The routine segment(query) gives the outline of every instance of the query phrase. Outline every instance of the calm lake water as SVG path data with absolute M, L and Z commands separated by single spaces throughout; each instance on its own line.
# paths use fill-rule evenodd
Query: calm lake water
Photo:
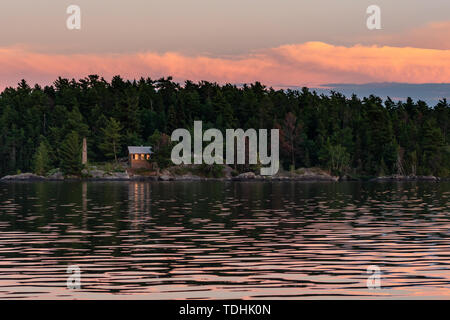
M 42 183 L 0 183 L 0 298 L 53 299 L 129 298 L 134 299 L 237 298 L 256 299 L 381 298 L 450 298 L 450 183 L 385 183 L 213 182 L 100 182 L 79 183 L 46 182 Z M 77 265 L 81 270 L 81 288 L 73 290 L 66 287 L 68 265 Z M 380 268 L 380 289 L 369 289 L 367 268 L 370 264 Z

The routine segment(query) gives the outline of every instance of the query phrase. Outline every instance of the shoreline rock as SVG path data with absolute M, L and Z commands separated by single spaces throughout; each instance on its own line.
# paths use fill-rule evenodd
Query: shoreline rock
M 380 182 L 399 181 L 399 182 L 406 181 L 404 182 L 411 181 L 424 181 L 437 182 L 441 180 L 441 178 L 433 176 L 408 176 L 392 175 L 390 176 L 383 176 L 379 177 L 369 180 L 371 182 Z
M 158 180 L 161 181 L 173 181 L 173 177 L 170 177 L 172 176 L 165 174 L 161 174 L 163 175 L 158 176 Z
M 242 173 L 232 178 L 232 180 L 236 181 L 249 180 L 255 180 L 257 177 L 259 180 L 261 176 L 256 176 L 255 173 L 251 172 L 245 172 L 247 173 Z
M 333 176 L 327 172 L 317 168 L 301 168 L 293 172 L 280 173 L 270 178 L 273 178 L 271 179 L 300 181 L 309 182 L 338 182 L 340 177 Z
M 1 178 L 0 180 L 5 181 L 40 181 L 47 180 L 47 178 L 42 176 L 37 175 L 32 173 L 20 173 L 22 174 L 12 175 L 8 175 Z

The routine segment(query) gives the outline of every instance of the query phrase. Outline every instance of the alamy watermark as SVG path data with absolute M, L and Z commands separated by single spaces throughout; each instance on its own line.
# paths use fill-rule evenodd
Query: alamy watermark
M 367 273 L 372 275 L 367 278 L 366 283 L 368 289 L 372 290 L 381 288 L 381 270 L 379 266 L 375 265 L 371 265 L 367 267 Z
M 72 30 L 80 30 L 81 28 L 81 8 L 77 5 L 71 5 L 67 7 L 66 12 L 66 13 L 70 15 L 67 19 L 66 21 L 66 25 L 67 29 Z
M 381 8 L 377 5 L 371 5 L 367 8 L 366 13 L 370 15 L 367 19 L 366 24 L 366 25 L 369 30 L 380 30 L 381 28 Z
M 81 10 L 80 6 L 72 4 L 73 5 L 68 6 L 66 10 L 66 14 L 70 14 L 66 21 L 66 25 L 67 29 L 72 30 L 81 30 Z M 381 8 L 377 5 L 370 5 L 366 10 L 366 12 L 369 16 L 366 21 L 366 25 L 369 30 L 381 30 Z
M 176 165 L 185 164 L 245 164 L 247 155 L 249 164 L 260 164 L 268 167 L 262 167 L 260 171 L 260 175 L 273 175 L 277 173 L 279 169 L 279 129 L 271 129 L 270 136 L 270 156 L 268 148 L 268 129 L 259 129 L 258 132 L 254 129 L 249 129 L 245 131 L 242 129 L 226 129 L 226 157 L 224 160 L 224 138 L 222 132 L 217 129 L 208 129 L 203 134 L 202 121 L 194 121 L 194 137 L 193 141 L 194 151 L 192 154 L 192 140 L 191 133 L 186 129 L 177 129 L 173 131 L 171 138 L 172 141 L 180 142 L 172 149 L 171 158 L 172 162 Z M 203 151 L 203 142 L 212 142 L 207 145 Z
M 71 265 L 67 267 L 66 273 L 70 274 L 67 279 L 66 284 L 67 288 L 73 290 L 82 288 L 81 287 L 81 271 L 78 265 Z

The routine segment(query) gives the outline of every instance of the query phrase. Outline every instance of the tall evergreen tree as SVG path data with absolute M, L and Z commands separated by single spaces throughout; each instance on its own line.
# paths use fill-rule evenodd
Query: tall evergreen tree
M 42 140 L 39 145 L 34 156 L 34 173 L 35 173 L 42 176 L 46 174 L 51 168 L 51 154 L 50 156 L 51 150 L 50 152 L 51 147 L 49 146 L 47 141 L 43 137 Z
M 82 167 L 81 160 L 81 144 L 79 136 L 76 131 L 73 131 L 67 135 L 60 148 L 59 153 L 60 158 L 61 162 L 61 167 L 62 171 L 66 174 L 79 175 L 81 174 Z
M 119 121 L 115 120 L 114 118 L 110 118 L 107 122 L 106 127 L 102 129 L 103 138 L 103 142 L 99 146 L 102 151 L 103 151 L 104 155 L 110 158 L 114 158 L 117 164 L 118 162 L 118 154 L 120 151 L 121 142 L 122 138 L 121 131 L 123 129 Z

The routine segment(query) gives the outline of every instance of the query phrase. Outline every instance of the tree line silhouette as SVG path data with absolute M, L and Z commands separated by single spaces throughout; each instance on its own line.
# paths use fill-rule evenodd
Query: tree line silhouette
M 126 145 L 153 145 L 160 166 L 170 165 L 168 148 L 172 131 L 178 128 L 192 128 L 194 120 L 203 120 L 203 129 L 214 128 L 222 130 L 229 128 L 280 129 L 280 163 L 285 170 L 303 167 L 320 167 L 340 175 L 370 176 L 393 174 L 450 176 L 449 104 L 444 98 L 433 107 L 420 100 L 416 102 L 409 98 L 405 101 L 384 100 L 375 96 L 360 98 L 355 95 L 348 98 L 336 91 L 322 96 L 305 88 L 298 90 L 276 90 L 265 86 L 258 82 L 240 86 L 229 84 L 224 85 L 203 81 L 196 83 L 187 80 L 182 86 L 169 77 L 155 80 L 149 78 L 129 81 L 117 76 L 109 82 L 97 75 L 91 75 L 78 81 L 59 78 L 50 86 L 29 86 L 24 79 L 14 88 L 7 88 L 0 94 L 0 174 L 32 171 L 43 174 L 57 166 L 67 173 L 76 173 L 82 169 L 79 159 L 82 139 L 87 137 L 89 162 L 109 161 L 126 156 Z

